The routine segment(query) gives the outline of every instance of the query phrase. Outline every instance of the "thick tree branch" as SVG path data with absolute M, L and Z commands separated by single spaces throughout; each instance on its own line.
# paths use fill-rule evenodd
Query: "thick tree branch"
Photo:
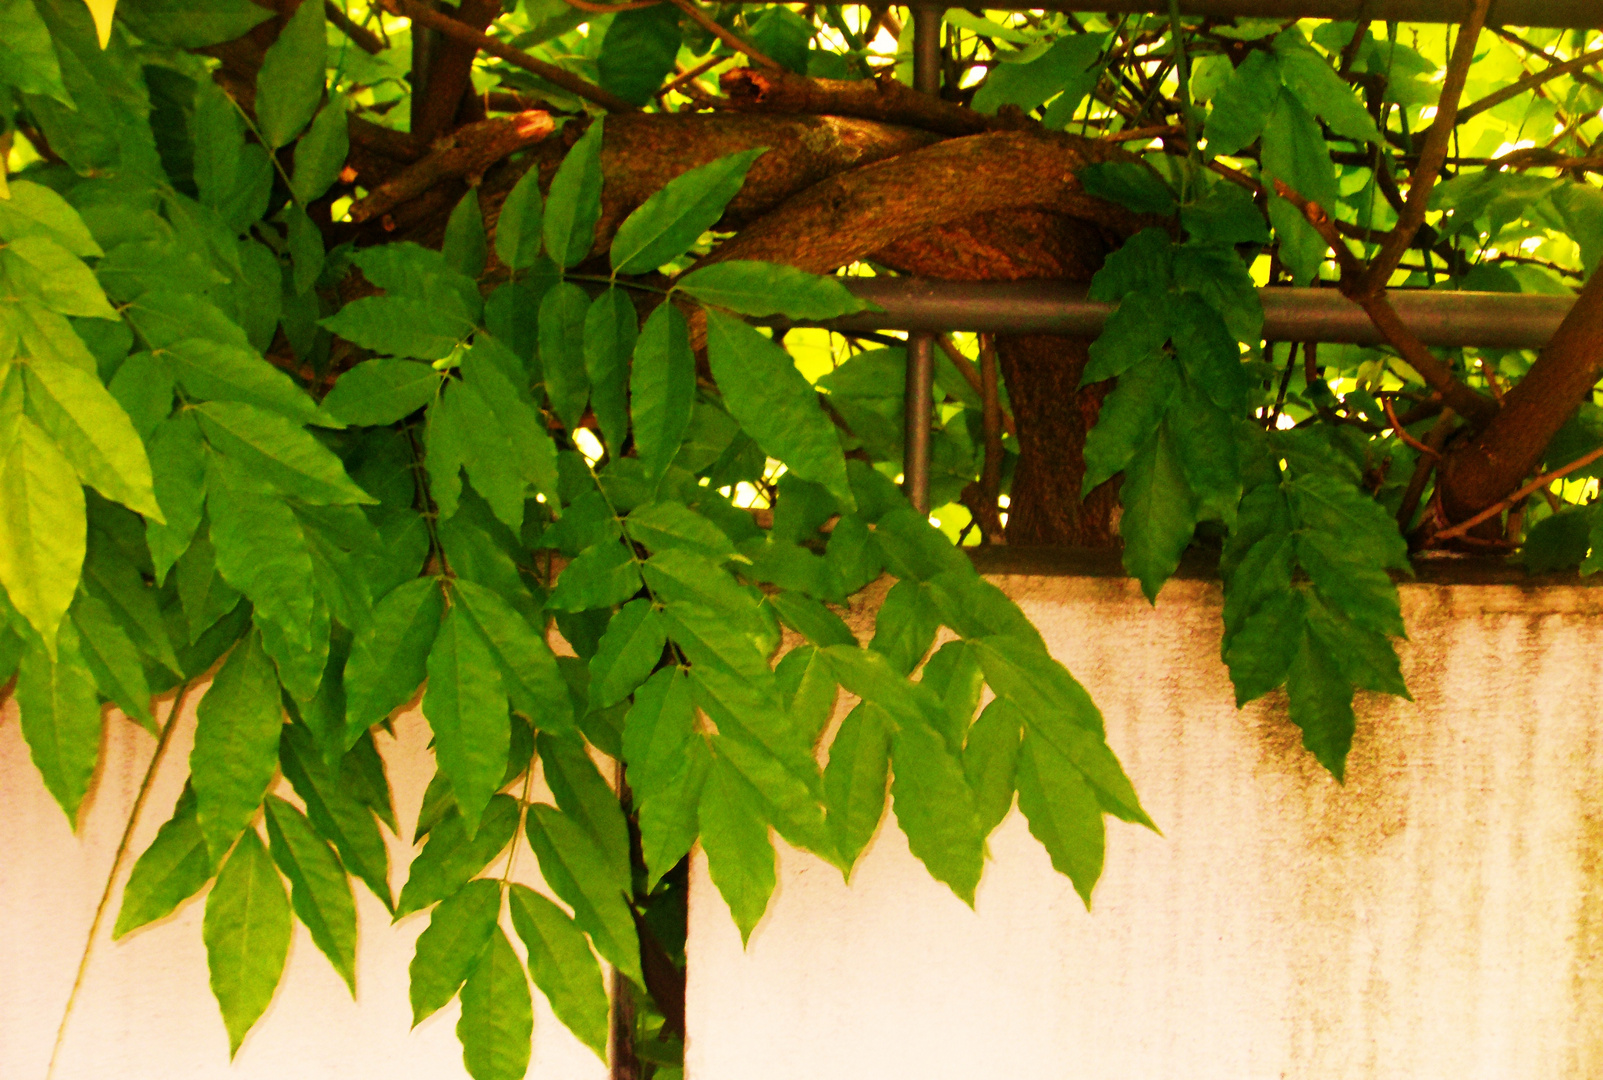
M 1367 294 L 1383 290 L 1424 220 L 1431 192 L 1445 160 L 1456 125 L 1459 104 L 1478 40 L 1486 19 L 1490 0 L 1474 0 L 1469 17 L 1460 29 L 1448 67 L 1434 120 L 1421 151 L 1419 163 L 1412 172 L 1407 202 L 1391 235 L 1373 261 L 1358 287 L 1358 291 Z
M 440 14 L 414 0 L 382 0 L 383 6 L 392 14 L 408 18 L 416 25 L 435 30 L 447 37 L 471 44 L 477 48 L 544 79 L 582 98 L 614 112 L 636 112 L 634 105 L 556 65 L 539 60 L 522 51 L 477 31 L 457 20 Z
M 1594 274 L 1581 292 L 1573 308 L 1527 375 L 1507 392 L 1497 415 L 1465 445 L 1451 453 L 1442 466 L 1443 507 L 1450 520 L 1477 513 L 1507 496 L 1535 468 L 1555 434 L 1589 395 L 1603 373 L 1603 274 Z
M 1530 495 L 1547 487 L 1554 482 L 1594 462 L 1603 457 L 1603 447 L 1599 447 L 1559 468 L 1535 478 L 1502 500 L 1469 518 L 1437 533 L 1432 538 L 1432 543 L 1440 543 L 1464 535 L 1477 526 L 1495 517 Z
M 859 80 L 834 80 L 809 78 L 782 71 L 761 71 L 743 67 L 724 73 L 718 81 L 729 100 L 720 106 L 736 111 L 792 114 L 843 115 L 907 125 L 947 135 L 972 135 L 994 130 L 1039 130 L 1039 125 L 1027 119 L 989 116 L 915 91 L 889 77 Z
M 350 209 L 351 221 L 361 223 L 383 215 L 400 204 L 418 196 L 442 180 L 480 175 L 492 165 L 520 149 L 544 139 L 554 131 L 553 119 L 546 112 L 530 111 L 512 117 L 491 119 L 460 129 L 444 145 L 379 186 Z
M 447 38 L 430 49 L 428 72 L 420 91 L 423 97 L 412 124 L 412 135 L 420 146 L 431 144 L 436 136 L 450 128 L 461 107 L 464 94 L 471 92 L 471 70 L 478 51 L 475 43 L 457 38 Z M 463 25 L 481 34 L 501 11 L 501 0 L 461 0 L 455 18 Z

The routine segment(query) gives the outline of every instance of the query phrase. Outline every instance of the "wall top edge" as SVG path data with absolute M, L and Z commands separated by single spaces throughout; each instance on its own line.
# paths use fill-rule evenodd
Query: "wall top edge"
M 1582 578 L 1575 570 L 1529 575 L 1522 566 L 1494 558 L 1433 553 L 1413 558 L 1414 576 L 1392 573 L 1403 588 L 1455 586 L 1512 588 L 1522 592 L 1573 591 L 1591 596 L 1603 607 L 1603 575 Z M 988 577 L 1073 577 L 1129 580 L 1118 551 L 1064 547 L 993 547 L 972 549 L 968 553 L 979 572 Z M 1180 581 L 1218 583 L 1218 552 L 1189 550 L 1173 578 Z

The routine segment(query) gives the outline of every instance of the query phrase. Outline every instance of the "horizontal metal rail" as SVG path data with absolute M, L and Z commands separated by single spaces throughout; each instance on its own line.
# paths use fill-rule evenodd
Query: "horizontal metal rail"
M 898 331 L 945 332 L 955 330 L 1012 334 L 1049 333 L 1086 338 L 1098 336 L 1113 306 L 1086 298 L 1086 286 L 1056 281 L 987 282 L 926 280 L 914 278 L 846 278 L 850 291 L 880 308 L 819 324 L 847 332 Z M 1550 339 L 1574 303 L 1574 297 L 1503 293 L 1394 290 L 1387 294 L 1404 322 L 1428 345 L 1440 347 L 1539 348 Z M 1265 314 L 1265 340 L 1378 345 L 1383 341 L 1366 312 L 1333 289 L 1260 288 Z
M 1274 19 L 1312 18 L 1354 20 L 1360 17 L 1390 21 L 1430 23 L 1463 22 L 1471 4 L 1467 0 L 1248 0 L 1178 0 L 1181 14 L 1226 19 L 1234 17 Z M 1603 28 L 1603 3 L 1598 0 L 1493 0 L 1487 21 L 1492 25 L 1585 29 Z M 980 6 L 992 10 L 1050 10 L 1084 12 L 1168 14 L 1167 0 L 987 0 Z M 946 8 L 959 6 L 938 0 L 912 0 L 913 4 Z

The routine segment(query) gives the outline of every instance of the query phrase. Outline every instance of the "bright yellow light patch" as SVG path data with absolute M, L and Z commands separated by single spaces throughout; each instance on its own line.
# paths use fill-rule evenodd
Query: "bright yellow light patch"
M 108 45 L 117 0 L 85 0 L 86 4 L 90 11 L 95 25 L 100 47 L 104 49 Z

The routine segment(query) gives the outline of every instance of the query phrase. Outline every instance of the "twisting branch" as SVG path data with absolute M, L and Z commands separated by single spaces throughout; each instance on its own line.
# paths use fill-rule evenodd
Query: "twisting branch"
M 1297 208 L 1333 251 L 1341 269 L 1344 295 L 1363 307 L 1384 337 L 1421 376 L 1458 413 L 1478 423 L 1485 423 L 1497 410 L 1497 403 L 1462 383 L 1404 324 L 1382 290 L 1372 292 L 1353 287 L 1364 275 L 1363 267 L 1339 234 L 1333 221 L 1320 205 L 1310 201 L 1281 181 L 1275 181 L 1276 192 Z
M 682 10 L 703 28 L 736 51 L 742 53 L 760 66 L 776 71 L 784 71 L 783 66 L 737 35 L 720 25 L 707 15 L 691 0 L 670 0 L 674 5 Z
M 446 36 L 475 45 L 480 50 L 549 81 L 577 96 L 614 112 L 636 112 L 634 105 L 556 65 L 539 60 L 522 51 L 477 31 L 461 22 L 432 10 L 416 0 L 381 0 L 386 11 L 409 19 L 416 25 L 435 30 Z
M 905 125 L 948 135 L 961 136 L 996 130 L 1040 129 L 1037 123 L 1022 117 L 991 116 L 917 92 L 891 78 L 840 80 L 810 78 L 783 71 L 763 71 L 740 67 L 723 73 L 718 81 L 728 100 L 717 104 L 723 108 L 743 112 L 847 116 Z
M 1455 416 L 1451 408 L 1444 408 L 1426 437 L 1425 444 L 1430 453 L 1420 455 L 1399 507 L 1397 518 L 1399 530 L 1409 530 L 1418 511 L 1421 498 L 1430 477 L 1439 463 L 1441 451 L 1455 427 Z
M 1483 112 L 1534 89 L 1556 78 L 1577 73 L 1586 67 L 1603 59 L 1603 48 L 1599 48 L 1564 62 L 1553 64 L 1539 72 L 1533 73 L 1459 110 L 1455 123 L 1464 123 Z
M 597 3 L 590 0 L 564 0 L 571 6 L 586 13 L 605 14 L 644 9 L 648 7 L 657 6 L 663 0 L 631 0 L 631 2 L 609 3 Z
M 342 31 L 355 44 L 370 55 L 376 55 L 384 51 L 386 47 L 385 42 L 374 32 L 356 23 L 347 16 L 341 8 L 330 0 L 325 0 L 324 8 L 327 19 Z
M 1552 483 L 1582 468 L 1603 457 L 1603 446 L 1561 467 L 1537 477 L 1502 500 L 1467 519 L 1435 534 L 1431 539 L 1434 544 L 1463 536 L 1475 527 L 1493 518 L 1535 492 L 1545 489 Z
M 510 117 L 490 119 L 459 129 L 431 154 L 387 180 L 350 208 L 351 221 L 359 223 L 370 220 L 421 194 L 442 180 L 480 175 L 492 165 L 524 147 L 540 141 L 552 133 L 554 124 L 550 114 L 540 111 L 529 111 Z
M 981 374 L 976 373 L 973 366 L 958 350 L 948 335 L 938 335 L 936 341 L 953 366 L 975 392 L 984 401 L 986 392 Z M 1015 420 L 1009 411 L 1001 409 L 998 405 L 998 420 L 1001 430 L 1005 430 L 1007 434 L 1017 436 Z M 982 366 L 984 362 L 983 349 L 989 346 L 982 345 Z
M 1420 161 L 1412 172 L 1407 202 L 1391 235 L 1373 261 L 1361 282 L 1355 282 L 1358 291 L 1367 294 L 1382 291 L 1424 221 L 1430 195 L 1447 155 L 1457 122 L 1458 108 L 1477 43 L 1489 9 L 1490 0 L 1474 0 L 1469 16 L 1461 28 L 1448 66 L 1435 117 L 1420 154 Z

